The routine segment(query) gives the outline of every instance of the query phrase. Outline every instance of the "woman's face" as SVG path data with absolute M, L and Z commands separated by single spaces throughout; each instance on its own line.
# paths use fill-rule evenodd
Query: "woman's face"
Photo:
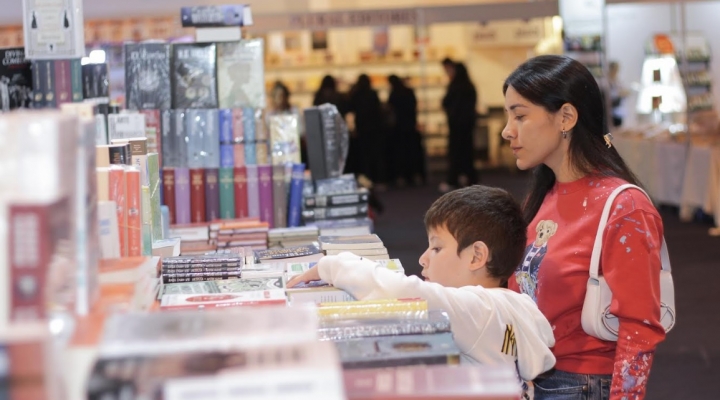
M 278 109 L 284 106 L 285 98 L 283 90 L 278 88 L 275 88 L 272 92 L 272 102 L 275 109 Z
M 544 107 L 534 104 L 521 96 L 513 87 L 508 86 L 505 96 L 505 110 L 509 119 L 502 133 L 502 137 L 509 141 L 510 146 L 516 158 L 517 167 L 522 170 L 531 169 L 541 164 L 545 164 L 552 168 L 561 164 L 567 149 L 567 143 L 570 139 L 563 139 L 562 113 L 549 113 Z

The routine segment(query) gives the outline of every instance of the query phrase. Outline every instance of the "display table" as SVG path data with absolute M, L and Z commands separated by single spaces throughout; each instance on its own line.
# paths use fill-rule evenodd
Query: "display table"
M 720 226 L 720 147 L 707 144 L 694 144 L 690 142 L 678 142 L 647 139 L 636 136 L 619 136 L 614 139 L 613 144 L 656 204 L 676 206 L 680 208 L 680 218 L 685 221 L 691 220 L 696 209 L 701 208 L 707 213 L 714 216 L 715 224 Z

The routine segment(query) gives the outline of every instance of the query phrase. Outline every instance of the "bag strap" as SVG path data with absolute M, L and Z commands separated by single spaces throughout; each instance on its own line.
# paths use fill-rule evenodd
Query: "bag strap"
M 644 194 L 650 199 L 647 193 L 641 188 L 632 184 L 625 184 L 618 187 L 611 193 L 606 202 L 602 213 L 600 219 L 591 257 L 589 273 L 590 277 L 597 280 L 599 276 L 598 274 L 603 241 L 603 236 L 609 217 L 613 202 L 620 193 L 625 190 L 631 188 L 637 189 Z M 661 260 L 662 270 L 671 271 L 669 255 L 665 239 L 663 236 L 660 256 Z

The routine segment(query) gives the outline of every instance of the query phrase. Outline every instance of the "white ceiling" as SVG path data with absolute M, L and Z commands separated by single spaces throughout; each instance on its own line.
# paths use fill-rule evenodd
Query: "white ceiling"
M 160 16 L 166 16 L 178 13 L 181 7 L 191 5 L 220 4 L 251 4 L 254 14 L 271 14 L 295 12 L 338 10 L 345 9 L 364 9 L 395 8 L 486 3 L 502 3 L 536 1 L 538 0 L 241 0 L 97 0 L 84 0 L 84 16 L 86 20 L 99 19 L 115 19 L 135 17 Z M 22 21 L 22 0 L 0 0 L 0 25 L 19 25 Z M 540 1 L 554 1 L 552 0 L 539 0 Z

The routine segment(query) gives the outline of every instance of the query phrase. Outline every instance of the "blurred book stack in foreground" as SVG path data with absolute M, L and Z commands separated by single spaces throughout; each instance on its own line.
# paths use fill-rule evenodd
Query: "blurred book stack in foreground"
M 350 252 L 356 255 L 372 260 L 380 260 L 389 259 L 388 252 L 381 239 L 374 233 L 369 235 L 347 236 L 319 236 L 319 240 L 321 248 L 326 255 L 336 255 L 345 252 Z
M 319 231 L 317 227 L 307 226 L 308 227 L 285 228 L 280 228 L 270 229 L 268 232 L 268 248 L 272 249 L 281 248 L 286 248 L 300 246 L 311 245 L 317 242 Z

